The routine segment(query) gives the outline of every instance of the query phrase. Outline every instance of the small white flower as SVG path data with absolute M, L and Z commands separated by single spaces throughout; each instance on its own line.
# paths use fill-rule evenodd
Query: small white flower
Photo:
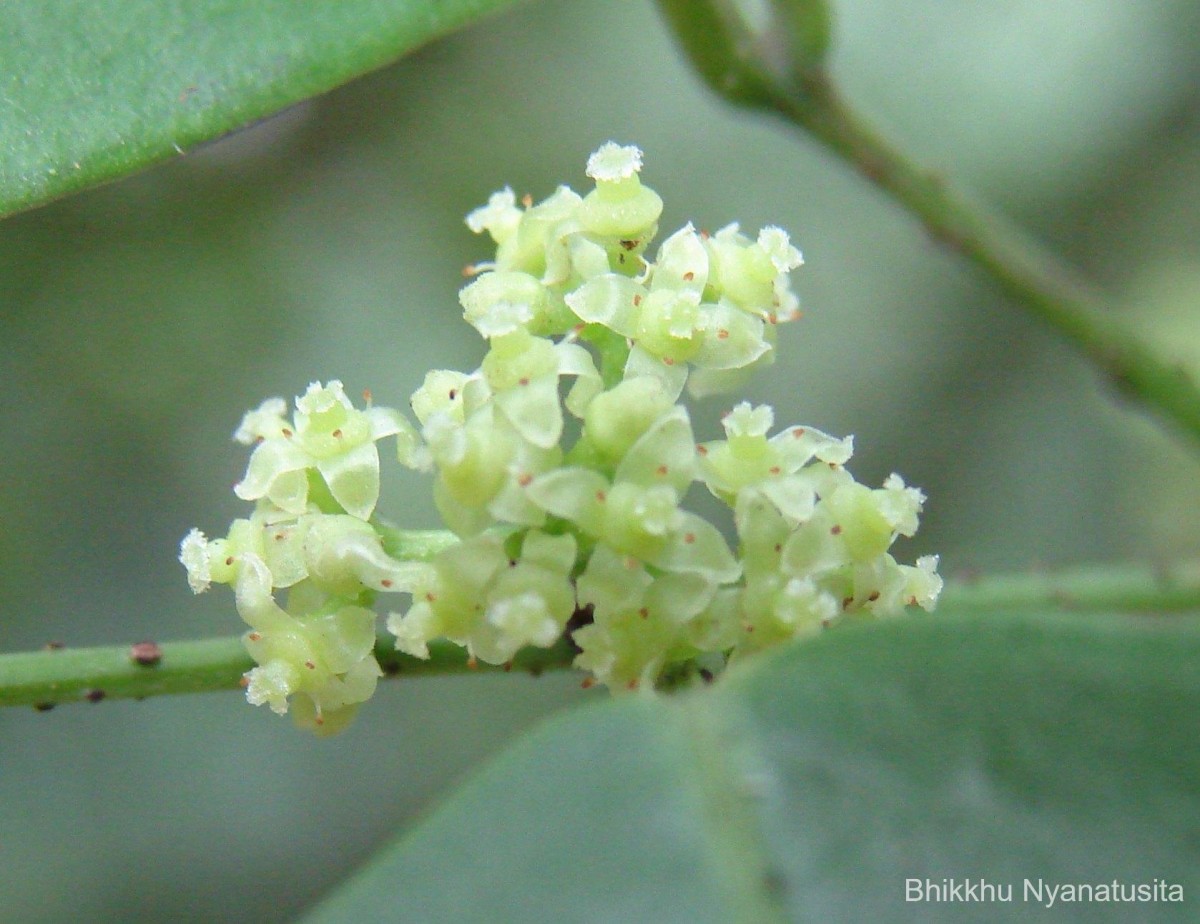
M 757 240 L 758 246 L 766 253 L 775 269 L 780 273 L 785 273 L 803 264 L 803 258 L 801 252 L 791 244 L 788 232 L 776 226 L 766 226 L 760 230 Z
M 472 211 L 466 218 L 466 223 L 472 232 L 478 234 L 487 230 L 498 243 L 507 238 L 516 227 L 521 217 L 521 211 L 516 205 L 516 198 L 512 188 L 507 187 L 491 195 L 487 204 Z
M 604 144 L 590 156 L 587 163 L 586 174 L 599 182 L 613 182 L 631 177 L 642 169 L 643 152 L 635 146 L 622 146 L 610 141 Z
M 375 442 L 387 436 L 398 436 L 401 462 L 420 469 L 426 461 L 415 428 L 397 412 L 389 408 L 369 407 L 363 411 L 356 410 L 346 396 L 341 382 L 333 379 L 327 384 L 312 382 L 303 396 L 297 398 L 293 426 L 287 425 L 274 398 L 247 416 L 238 434 L 261 438 L 251 457 L 245 477 L 233 489 L 239 498 L 254 501 L 265 497 L 282 510 L 298 515 L 305 512 L 308 501 L 308 469 L 317 469 L 334 498 L 350 514 L 366 521 L 377 503 L 379 488 L 379 455 Z M 277 433 L 265 429 L 268 423 L 273 427 L 278 419 Z
M 187 571 L 189 585 L 195 595 L 207 590 L 211 583 L 212 576 L 208 550 L 208 541 L 201 530 L 193 528 L 181 542 L 179 560 Z
M 247 412 L 234 435 L 235 440 L 244 445 L 250 445 L 261 439 L 277 436 L 287 424 L 285 417 L 287 406 L 283 398 L 273 397 L 265 400 L 257 409 Z

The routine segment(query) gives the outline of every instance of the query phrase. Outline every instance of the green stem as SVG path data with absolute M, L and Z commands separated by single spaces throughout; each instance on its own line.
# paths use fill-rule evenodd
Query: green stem
M 0 655 L 0 706 L 34 706 L 45 709 L 60 703 L 237 689 L 244 673 L 254 666 L 237 637 L 167 643 L 158 646 L 159 659 L 153 663 L 139 663 L 135 655 L 151 661 L 144 649 L 125 646 L 48 650 Z M 947 614 L 1032 609 L 1054 609 L 1085 613 L 1150 613 L 1200 611 L 1200 567 L 1183 566 L 1165 570 L 1130 567 L 1079 570 L 1060 574 L 1010 575 L 952 582 L 946 588 L 938 608 Z M 513 671 L 533 674 L 569 668 L 576 652 L 565 640 L 548 649 L 527 648 L 518 653 L 509 666 L 470 664 L 463 649 L 448 642 L 433 643 L 428 661 L 397 653 L 392 638 L 380 635 L 374 652 L 386 674 L 393 676 L 415 676 L 480 672 Z
M 1053 572 L 989 576 L 948 582 L 938 602 L 938 609 L 950 614 L 986 611 L 992 612 L 1043 609 L 1058 609 L 1072 612 L 1148 614 L 1171 612 L 1200 611 L 1200 566 L 1190 563 L 1167 568 L 1153 569 L 1131 565 L 1096 566 L 1059 573 Z
M 954 189 L 942 175 L 923 170 L 861 118 L 838 93 L 822 68 L 806 74 L 801 90 L 772 85 L 768 104 L 789 120 L 808 131 L 918 217 L 934 237 L 960 253 L 984 270 L 1009 296 L 1081 349 L 1120 391 L 1139 400 L 1194 440 L 1200 442 L 1200 389 L 1183 368 L 1166 362 L 1065 266 L 1010 225 Z
M 0 706 L 34 706 L 43 710 L 62 703 L 90 701 L 236 689 L 254 664 L 237 637 L 165 643 L 157 647 L 161 658 L 153 664 L 138 663 L 131 645 L 74 649 L 64 648 L 0 655 Z M 449 642 L 431 643 L 428 661 L 399 653 L 391 636 L 378 637 L 374 654 L 388 676 L 417 676 L 476 672 L 515 671 L 534 675 L 569 667 L 576 652 L 564 641 L 549 649 L 524 649 L 506 666 L 469 663 L 465 650 Z
M 439 553 L 459 542 L 458 537 L 448 530 L 421 530 L 401 529 L 375 516 L 372 523 L 381 540 L 381 544 L 385 552 L 392 557 L 402 561 L 430 561 Z

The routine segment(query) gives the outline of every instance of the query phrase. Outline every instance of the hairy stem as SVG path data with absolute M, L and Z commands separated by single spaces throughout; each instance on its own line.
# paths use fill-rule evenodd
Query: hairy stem
M 0 706 L 33 706 L 44 709 L 62 703 L 237 689 L 245 672 L 255 666 L 236 637 L 167 643 L 73 649 L 64 648 L 0 655 Z M 949 615 L 1029 609 L 1055 609 L 1083 613 L 1154 613 L 1200 611 L 1200 568 L 1191 565 L 1170 569 L 1123 567 L 1081 570 L 1064 573 L 1009 575 L 950 582 L 944 592 L 938 608 Z M 464 650 L 448 642 L 431 644 L 431 658 L 422 660 L 395 652 L 392 638 L 380 635 L 375 648 L 375 655 L 388 676 L 412 676 L 480 672 L 513 671 L 533 674 L 568 668 L 577 652 L 565 639 L 549 649 L 526 648 L 505 666 L 469 663 Z
M 1141 402 L 1192 439 L 1200 443 L 1200 389 L 1183 368 L 1164 361 L 1085 284 L 1073 272 L 998 216 L 992 214 L 953 188 L 943 176 L 922 169 L 863 120 L 837 92 L 822 69 L 808 73 L 801 93 L 772 88 L 770 105 L 789 120 L 808 131 L 918 217 L 933 236 L 983 269 L 1010 297 L 1078 347 L 1122 393 Z

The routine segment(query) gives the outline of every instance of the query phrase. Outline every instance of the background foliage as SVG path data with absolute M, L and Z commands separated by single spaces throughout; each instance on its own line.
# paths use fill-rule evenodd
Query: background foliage
M 402 403 L 430 365 L 472 369 L 480 358 L 477 337 L 456 318 L 460 267 L 486 252 L 461 217 L 505 182 L 541 197 L 562 180 L 580 186 L 585 155 L 610 137 L 647 150 L 646 179 L 668 203 L 663 226 L 779 223 L 793 232 L 809 263 L 796 277 L 807 319 L 781 331 L 785 361 L 753 384 L 751 398 L 774 402 L 780 419 L 858 435 L 858 476 L 877 482 L 894 467 L 932 497 L 910 555 L 941 551 L 945 573 L 1040 568 L 1081 561 L 1176 558 L 1200 551 L 1198 465 L 1145 420 L 1113 408 L 1082 361 L 1007 305 L 880 194 L 785 126 L 724 108 L 701 91 L 647 2 L 533 4 L 437 43 L 398 64 L 144 175 L 0 222 L 0 419 L 5 433 L 0 500 L 0 650 L 236 632 L 228 596 L 191 597 L 173 554 L 188 527 L 220 528 L 241 510 L 229 491 L 245 460 L 228 439 L 242 412 L 268 394 L 296 395 L 312 379 L 342 376 L 351 393 L 369 386 L 381 402 Z M 385 684 L 356 727 L 338 740 L 315 741 L 230 694 L 0 715 L 0 921 L 288 919 L 530 721 L 589 695 L 570 677 L 486 677 Z M 1200 370 L 1200 265 L 1194 243 L 1200 230 L 1200 61 L 1190 43 L 1200 18 L 1193 4 L 1071 2 L 966 5 L 839 2 L 834 67 L 852 97 L 918 154 L 975 187 L 1137 310 L 1144 329 Z M 395 471 L 388 513 L 414 527 L 436 523 L 424 483 Z M 716 399 L 695 414 L 701 439 L 716 436 Z

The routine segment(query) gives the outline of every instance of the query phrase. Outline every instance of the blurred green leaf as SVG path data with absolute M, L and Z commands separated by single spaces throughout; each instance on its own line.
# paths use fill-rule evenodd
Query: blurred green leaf
M 955 904 L 905 905 L 905 879 L 981 879 L 1013 886 L 1014 905 L 1023 904 L 1023 879 L 1053 883 L 1178 883 L 1189 896 L 1200 885 L 1197 828 L 1200 811 L 1200 634 L 1191 626 L 1109 619 L 1070 621 L 1053 615 L 968 617 L 949 614 L 837 631 L 760 660 L 709 690 L 670 699 L 621 697 L 558 718 L 523 740 L 314 911 L 309 922 L 400 919 L 425 921 L 673 921 L 868 920 L 962 918 Z M 1129 914 L 1121 905 L 1091 905 L 1088 915 Z M 1172 914 L 1180 905 L 1141 906 L 1140 914 Z
M 4 5 L 0 25 L 0 215 L 17 211 L 140 169 L 337 86 L 488 13 L 513 5 L 517 0 L 316 0 L 304 3 L 275 0 L 246 3 L 235 0 L 72 0 L 47 4 L 41 0 L 14 0 Z

